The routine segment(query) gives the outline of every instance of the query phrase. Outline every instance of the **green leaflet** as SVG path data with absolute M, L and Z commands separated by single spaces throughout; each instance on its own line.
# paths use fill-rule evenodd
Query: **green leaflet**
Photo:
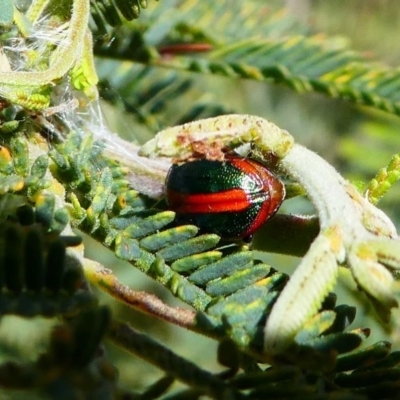
M 262 279 L 270 273 L 271 267 L 265 264 L 257 264 L 259 265 L 254 265 L 244 271 L 239 271 L 232 274 L 227 278 L 209 282 L 206 287 L 206 292 L 213 296 L 225 296 L 235 292 L 257 282 Z
M 222 252 L 213 250 L 215 251 L 204 252 L 181 258 L 175 261 L 171 265 L 172 269 L 177 272 L 185 272 L 197 269 L 202 266 L 208 265 L 217 261 L 223 256 Z
M 374 344 L 356 352 L 350 355 L 343 355 L 338 358 L 336 368 L 337 371 L 345 371 L 352 370 L 357 368 L 361 365 L 365 366 L 359 369 L 368 368 L 373 369 L 374 365 L 379 366 L 379 362 L 385 359 L 385 363 L 388 363 L 395 357 L 396 353 L 390 354 L 391 346 L 389 342 L 381 341 Z M 391 365 L 396 365 L 395 362 Z
M 173 228 L 151 235 L 146 236 L 141 242 L 141 245 L 145 248 L 150 251 L 157 251 L 171 244 L 176 241 L 184 241 L 193 237 L 198 233 L 198 228 L 194 226 L 193 227 L 188 226 L 184 227 L 177 227 Z

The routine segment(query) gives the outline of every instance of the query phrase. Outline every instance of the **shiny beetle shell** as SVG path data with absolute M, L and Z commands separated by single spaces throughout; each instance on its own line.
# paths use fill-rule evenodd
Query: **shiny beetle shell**
M 276 213 L 285 196 L 285 189 L 283 183 L 263 165 L 253 160 L 232 155 L 227 155 L 225 161 L 216 161 L 203 159 L 172 165 L 167 175 L 165 189 L 167 202 L 170 209 L 176 212 L 178 221 L 184 223 L 191 223 L 197 226 L 204 232 L 215 233 L 226 239 L 236 239 L 249 237 L 258 229 L 272 216 Z

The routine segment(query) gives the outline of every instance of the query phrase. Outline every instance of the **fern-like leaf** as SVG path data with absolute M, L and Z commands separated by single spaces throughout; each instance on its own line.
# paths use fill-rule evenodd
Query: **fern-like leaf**
M 112 45 L 106 48 L 100 44 L 94 49 L 98 55 L 148 63 L 166 68 L 237 78 L 280 83 L 300 92 L 319 92 L 331 97 L 344 99 L 394 113 L 399 115 L 398 95 L 400 87 L 400 71 L 367 61 L 361 54 L 351 51 L 340 41 L 319 36 L 302 36 L 289 17 L 276 19 L 276 14 L 265 12 L 263 24 L 255 26 L 240 25 L 240 19 L 246 12 L 246 7 L 241 7 L 241 11 L 233 17 L 235 11 L 225 7 L 218 8 L 206 2 L 201 3 L 186 1 L 176 12 L 176 23 L 169 23 L 162 36 L 152 37 L 153 31 L 140 33 L 139 30 L 124 34 L 125 38 L 116 38 Z M 188 36 L 190 43 L 208 42 L 214 50 L 206 54 L 190 54 L 190 45 L 184 56 L 173 51 L 166 57 L 162 47 L 169 43 L 188 43 Z M 219 16 L 216 26 L 225 33 L 235 30 L 235 34 L 219 37 L 219 41 L 215 43 L 209 33 L 210 19 L 214 19 L 206 8 L 206 4 Z M 157 24 L 164 24 L 167 17 L 160 13 L 156 14 Z M 181 24 L 184 19 L 186 27 L 191 26 L 185 30 Z M 250 7 L 255 16 L 261 14 Z M 288 27 L 292 27 L 292 35 L 288 35 Z M 125 39 L 128 33 L 134 42 Z M 139 51 L 133 51 L 134 46 L 139 47 Z M 279 25 L 281 35 L 277 35 Z

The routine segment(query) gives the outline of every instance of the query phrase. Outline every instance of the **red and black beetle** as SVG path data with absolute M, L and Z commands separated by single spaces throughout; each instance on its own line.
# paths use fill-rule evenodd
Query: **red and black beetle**
M 204 231 L 214 233 L 226 239 L 235 239 L 248 237 L 261 227 L 265 221 L 275 214 L 283 200 L 285 195 L 285 189 L 283 183 L 263 165 L 253 160 L 233 155 L 227 155 L 223 162 L 203 159 L 172 165 L 167 175 L 165 189 L 167 202 L 170 209 L 176 212 L 179 221 L 194 224 Z

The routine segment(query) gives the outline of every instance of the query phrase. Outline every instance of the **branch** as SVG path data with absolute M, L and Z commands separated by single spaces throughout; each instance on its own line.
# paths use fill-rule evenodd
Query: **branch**
M 200 331 L 196 327 L 196 312 L 187 309 L 170 307 L 154 295 L 141 291 L 135 291 L 120 283 L 111 270 L 107 269 L 98 263 L 85 258 L 84 265 L 85 275 L 90 282 L 104 291 L 117 300 L 137 310 L 153 316 L 160 319 L 194 331 Z

